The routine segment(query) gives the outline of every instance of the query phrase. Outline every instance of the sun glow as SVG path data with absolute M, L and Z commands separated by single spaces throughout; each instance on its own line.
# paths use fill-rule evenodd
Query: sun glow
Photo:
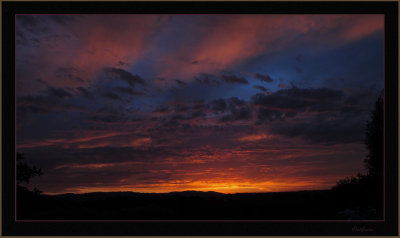
M 239 182 L 235 181 L 231 182 L 225 182 L 217 181 L 213 182 L 204 180 L 192 182 L 184 181 L 176 181 L 175 183 L 171 183 L 145 184 L 132 185 L 112 186 L 103 185 L 99 183 L 97 186 L 89 187 L 81 187 L 69 188 L 61 192 L 55 193 L 48 193 L 48 194 L 71 193 L 86 193 L 102 191 L 103 192 L 129 192 L 152 193 L 161 193 L 189 191 L 202 191 L 204 192 L 211 191 L 228 194 L 239 193 L 256 193 L 277 192 L 294 191 L 318 189 L 326 189 L 322 184 L 311 180 L 297 181 L 273 181 L 255 182 L 249 181 Z

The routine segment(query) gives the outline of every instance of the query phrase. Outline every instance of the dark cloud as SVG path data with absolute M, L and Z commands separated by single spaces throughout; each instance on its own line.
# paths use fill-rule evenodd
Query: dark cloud
M 79 77 L 75 77 L 74 79 L 79 82 L 84 82 L 84 80 L 83 79 Z
M 53 48 L 60 47 L 58 46 L 65 43 L 65 42 L 70 40 L 72 36 L 68 34 L 55 34 L 47 37 L 46 38 L 44 41 L 48 44 L 48 47 Z
M 310 142 L 331 144 L 342 143 L 361 142 L 364 140 L 365 122 L 367 113 L 364 112 L 355 117 L 351 117 L 335 116 L 330 114 L 318 116 L 307 120 L 295 121 L 288 123 L 282 123 L 276 122 L 270 127 L 271 133 L 283 135 L 287 137 L 300 137 Z
M 75 168 L 60 168 L 53 171 L 46 171 L 45 174 L 46 178 L 46 182 L 42 184 L 40 180 L 36 181 L 38 187 L 45 192 L 54 192 L 58 193 L 75 192 L 74 190 L 76 188 L 78 192 L 82 185 L 94 188 L 104 186 L 111 186 L 116 187 L 121 186 L 121 180 L 133 175 L 137 175 L 147 173 L 148 175 L 148 171 L 144 170 L 138 171 L 132 171 L 132 168 L 126 167 L 113 167 L 113 169 L 107 168 L 88 169 L 83 168 L 79 169 Z M 72 189 L 66 191 L 65 188 Z M 60 186 L 61 183 L 64 186 Z
M 177 79 L 178 80 L 175 80 L 177 84 L 184 86 L 186 85 L 186 83 L 182 81 Z
M 65 90 L 66 89 L 60 88 L 48 87 L 47 92 L 50 95 L 60 98 L 65 98 L 70 97 L 68 98 L 72 97 L 72 94 Z
M 224 116 L 218 121 L 223 122 L 232 121 L 243 120 L 247 120 L 251 118 L 252 118 L 252 112 L 251 108 L 247 107 L 242 107 L 240 108 L 234 108 L 230 110 L 230 114 Z
M 78 90 L 79 93 L 86 98 L 92 99 L 93 98 L 93 94 L 87 89 L 82 87 L 79 87 L 75 89 Z
M 108 99 L 115 100 L 122 100 L 121 97 L 120 97 L 116 94 L 112 92 L 106 92 L 102 94 L 103 97 Z
M 144 93 L 142 92 L 136 91 L 129 87 L 127 87 L 117 86 L 112 89 L 119 93 L 127 94 L 132 95 L 144 95 Z
M 288 88 L 290 87 L 286 84 L 284 84 L 280 83 L 279 85 L 278 83 L 278 87 L 282 89 Z
M 252 75 L 254 76 L 254 77 L 258 79 L 262 82 L 268 82 L 266 83 L 273 82 L 273 80 L 269 75 L 265 75 L 257 73 L 256 73 Z
M 24 113 L 32 112 L 35 113 L 42 113 L 55 112 L 75 110 L 85 110 L 85 107 L 81 105 L 75 105 L 67 100 L 73 98 L 73 94 L 67 91 L 68 88 L 63 88 L 47 87 L 47 89 L 42 91 L 36 95 L 32 95 L 22 96 L 17 98 L 17 113 L 23 113 L 18 115 L 21 116 L 27 116 Z
M 342 91 L 326 88 L 316 88 L 318 89 L 308 88 L 306 89 L 294 87 L 293 88 L 280 90 L 276 92 L 269 95 L 260 94 L 256 94 L 252 99 L 253 103 L 257 106 L 263 107 L 269 109 L 291 109 L 302 110 L 309 109 L 313 111 L 318 111 L 331 110 L 338 106 L 342 100 L 344 96 Z
M 112 163 L 126 162 L 132 162 L 137 161 L 151 163 L 160 158 L 164 158 L 173 155 L 178 156 L 177 154 L 173 153 L 169 150 L 161 148 L 143 148 L 121 147 L 108 147 L 64 149 L 64 148 L 54 146 L 48 147 L 25 148 L 19 151 L 23 153 L 32 161 L 40 167 L 44 168 L 44 172 L 47 169 L 53 169 L 58 166 L 72 164 L 81 164 L 81 165 L 97 163 L 111 163 L 110 158 L 113 158 Z
M 46 82 L 39 78 L 38 79 L 37 77 L 36 82 L 43 84 L 46 84 Z
M 229 99 L 228 100 L 230 107 L 235 106 L 244 106 L 246 103 L 247 102 L 236 97 L 233 97 Z
M 136 84 L 146 85 L 146 82 L 138 75 L 134 75 L 129 72 L 119 68 L 105 68 L 104 70 L 107 74 L 116 75 L 121 79 L 127 82 L 130 86 L 134 86 Z
M 177 121 L 189 119 L 183 114 L 177 114 L 173 115 L 170 119 L 170 121 Z
M 292 88 L 278 91 L 269 95 L 259 94 L 255 95 L 252 99 L 253 104 L 257 110 L 257 115 L 259 122 L 263 122 L 268 121 L 271 133 L 282 135 L 288 137 L 300 137 L 308 141 L 315 143 L 329 143 L 327 144 L 358 142 L 363 142 L 365 122 L 367 120 L 369 109 L 364 101 L 367 99 L 355 94 L 345 95 L 342 91 L 328 88 Z M 299 117 L 299 113 L 306 113 Z
M 253 111 L 252 109 L 247 102 L 236 97 L 234 97 L 226 100 L 229 110 L 229 114 L 221 118 L 220 121 L 224 122 L 227 121 L 246 120 L 252 118 Z
M 202 110 L 207 108 L 208 107 L 207 103 L 203 100 L 196 100 L 192 102 L 193 108 L 195 110 Z
M 202 73 L 196 77 L 195 78 L 196 82 L 203 85 L 215 85 L 220 86 L 221 84 L 221 82 L 217 80 L 215 76 L 208 74 Z
M 51 105 L 46 104 L 40 99 L 42 98 L 33 98 L 29 99 L 29 97 L 22 97 L 18 99 L 17 117 L 18 115 L 21 116 L 22 116 L 29 112 L 36 113 L 45 113 L 52 112 Z M 35 101 L 40 103 L 34 103 Z
M 17 30 L 16 33 L 16 41 L 17 45 L 27 45 L 28 43 L 28 41 L 23 32 L 19 30 Z
M 243 120 L 252 118 L 253 111 L 249 103 L 236 97 L 232 98 L 224 99 L 222 98 L 214 100 L 208 103 L 201 101 L 195 101 L 187 104 L 181 103 L 174 106 L 173 110 L 166 106 L 157 108 L 154 112 L 168 114 L 161 117 L 163 122 L 164 122 L 164 126 L 178 128 L 188 126 L 180 123 L 196 118 L 203 118 L 209 115 L 213 115 L 217 114 L 220 122 Z M 173 114 L 169 113 L 173 112 Z
M 196 111 L 192 113 L 191 117 L 192 119 L 202 117 L 202 118 L 206 116 L 206 115 L 207 114 L 202 111 Z
M 269 90 L 264 87 L 265 86 L 258 85 L 254 85 L 253 88 L 258 89 L 264 92 L 268 91 Z
M 304 73 L 302 72 L 304 71 L 300 68 L 296 66 L 294 66 L 294 69 L 300 74 Z
M 159 105 L 154 111 L 154 112 L 161 113 L 168 113 L 170 112 L 170 108 L 167 106 L 163 105 Z
M 235 83 L 244 84 L 248 84 L 248 82 L 245 78 L 241 77 L 239 77 L 232 75 L 222 75 L 221 79 L 226 82 L 229 83 Z
M 280 90 L 274 93 L 268 95 L 262 94 L 257 94 L 252 97 L 252 102 L 258 109 L 258 118 L 260 121 L 282 119 L 293 117 L 299 113 L 307 111 L 312 112 L 325 112 L 337 110 L 340 108 L 343 102 L 344 95 L 342 91 L 325 88 L 311 89 L 313 88 L 305 89 L 293 87 L 289 89 Z
M 65 79 L 74 80 L 80 82 L 84 82 L 84 80 L 78 75 L 82 72 L 81 71 L 73 67 L 59 67 L 55 72 L 56 77 Z
M 188 112 L 190 110 L 190 106 L 182 104 L 178 104 L 180 105 L 176 105 L 175 108 L 175 112 Z
M 249 119 L 251 118 L 253 113 L 251 108 L 247 102 L 236 97 L 226 99 L 222 99 L 222 98 L 214 100 L 207 104 L 205 103 L 200 103 L 194 104 L 192 108 L 191 107 L 192 115 L 190 118 L 204 117 L 208 114 L 212 114 L 216 113 L 223 116 L 218 120 L 221 122 Z
M 211 109 L 217 112 L 219 112 L 223 111 L 227 108 L 227 104 L 224 99 L 219 99 L 212 101 L 210 104 Z
M 111 123 L 114 122 L 124 122 L 128 119 L 118 114 L 114 114 L 116 115 L 107 115 L 103 116 L 99 115 L 90 116 L 88 119 L 92 121 L 98 121 Z

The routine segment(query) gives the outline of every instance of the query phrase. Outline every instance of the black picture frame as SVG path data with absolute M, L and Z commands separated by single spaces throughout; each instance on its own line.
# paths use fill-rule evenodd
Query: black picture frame
M 115 236 L 122 235 L 241 235 L 341 235 L 351 236 L 378 235 L 398 235 L 398 84 L 398 1 L 386 2 L 20 2 L 2 1 L 2 8 L 2 140 L 2 235 L 36 236 L 53 235 L 94 235 L 98 236 L 109 235 Z M 15 92 L 14 80 L 15 76 L 15 14 L 47 14 L 49 13 L 66 14 L 177 14 L 181 13 L 192 14 L 385 14 L 385 20 L 385 130 L 385 218 L 383 222 L 317 222 L 281 222 L 263 222 L 251 221 L 247 222 L 205 221 L 121 222 L 93 222 L 89 221 L 63 222 L 19 222 L 15 220 L 15 170 Z

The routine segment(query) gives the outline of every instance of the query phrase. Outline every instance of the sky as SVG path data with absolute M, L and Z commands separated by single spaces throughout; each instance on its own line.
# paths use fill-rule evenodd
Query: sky
M 16 15 L 16 151 L 25 154 L 26 162 L 42 169 L 45 174 L 31 180 L 31 184 L 47 194 L 122 191 L 145 192 L 163 192 L 193 190 L 228 193 L 249 192 L 269 192 L 329 189 L 340 179 L 366 171 L 363 162 L 368 152 L 364 143 L 366 122 L 377 98 L 383 89 L 384 75 L 384 15 L 145 15 Z

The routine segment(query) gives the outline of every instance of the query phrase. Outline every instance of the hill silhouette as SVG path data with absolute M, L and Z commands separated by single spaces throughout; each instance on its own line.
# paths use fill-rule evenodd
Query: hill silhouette
M 349 191 L 345 194 L 332 190 L 315 190 L 309 191 L 262 193 L 248 193 L 226 194 L 216 192 L 186 191 L 181 192 L 159 193 L 113 192 L 100 192 L 80 194 L 40 195 L 29 191 L 19 196 L 17 218 L 23 220 L 151 220 L 304 220 L 379 219 L 383 216 L 377 213 L 376 209 L 366 200 L 360 200 L 360 196 L 364 196 L 368 194 L 359 194 L 359 190 L 353 193 Z

